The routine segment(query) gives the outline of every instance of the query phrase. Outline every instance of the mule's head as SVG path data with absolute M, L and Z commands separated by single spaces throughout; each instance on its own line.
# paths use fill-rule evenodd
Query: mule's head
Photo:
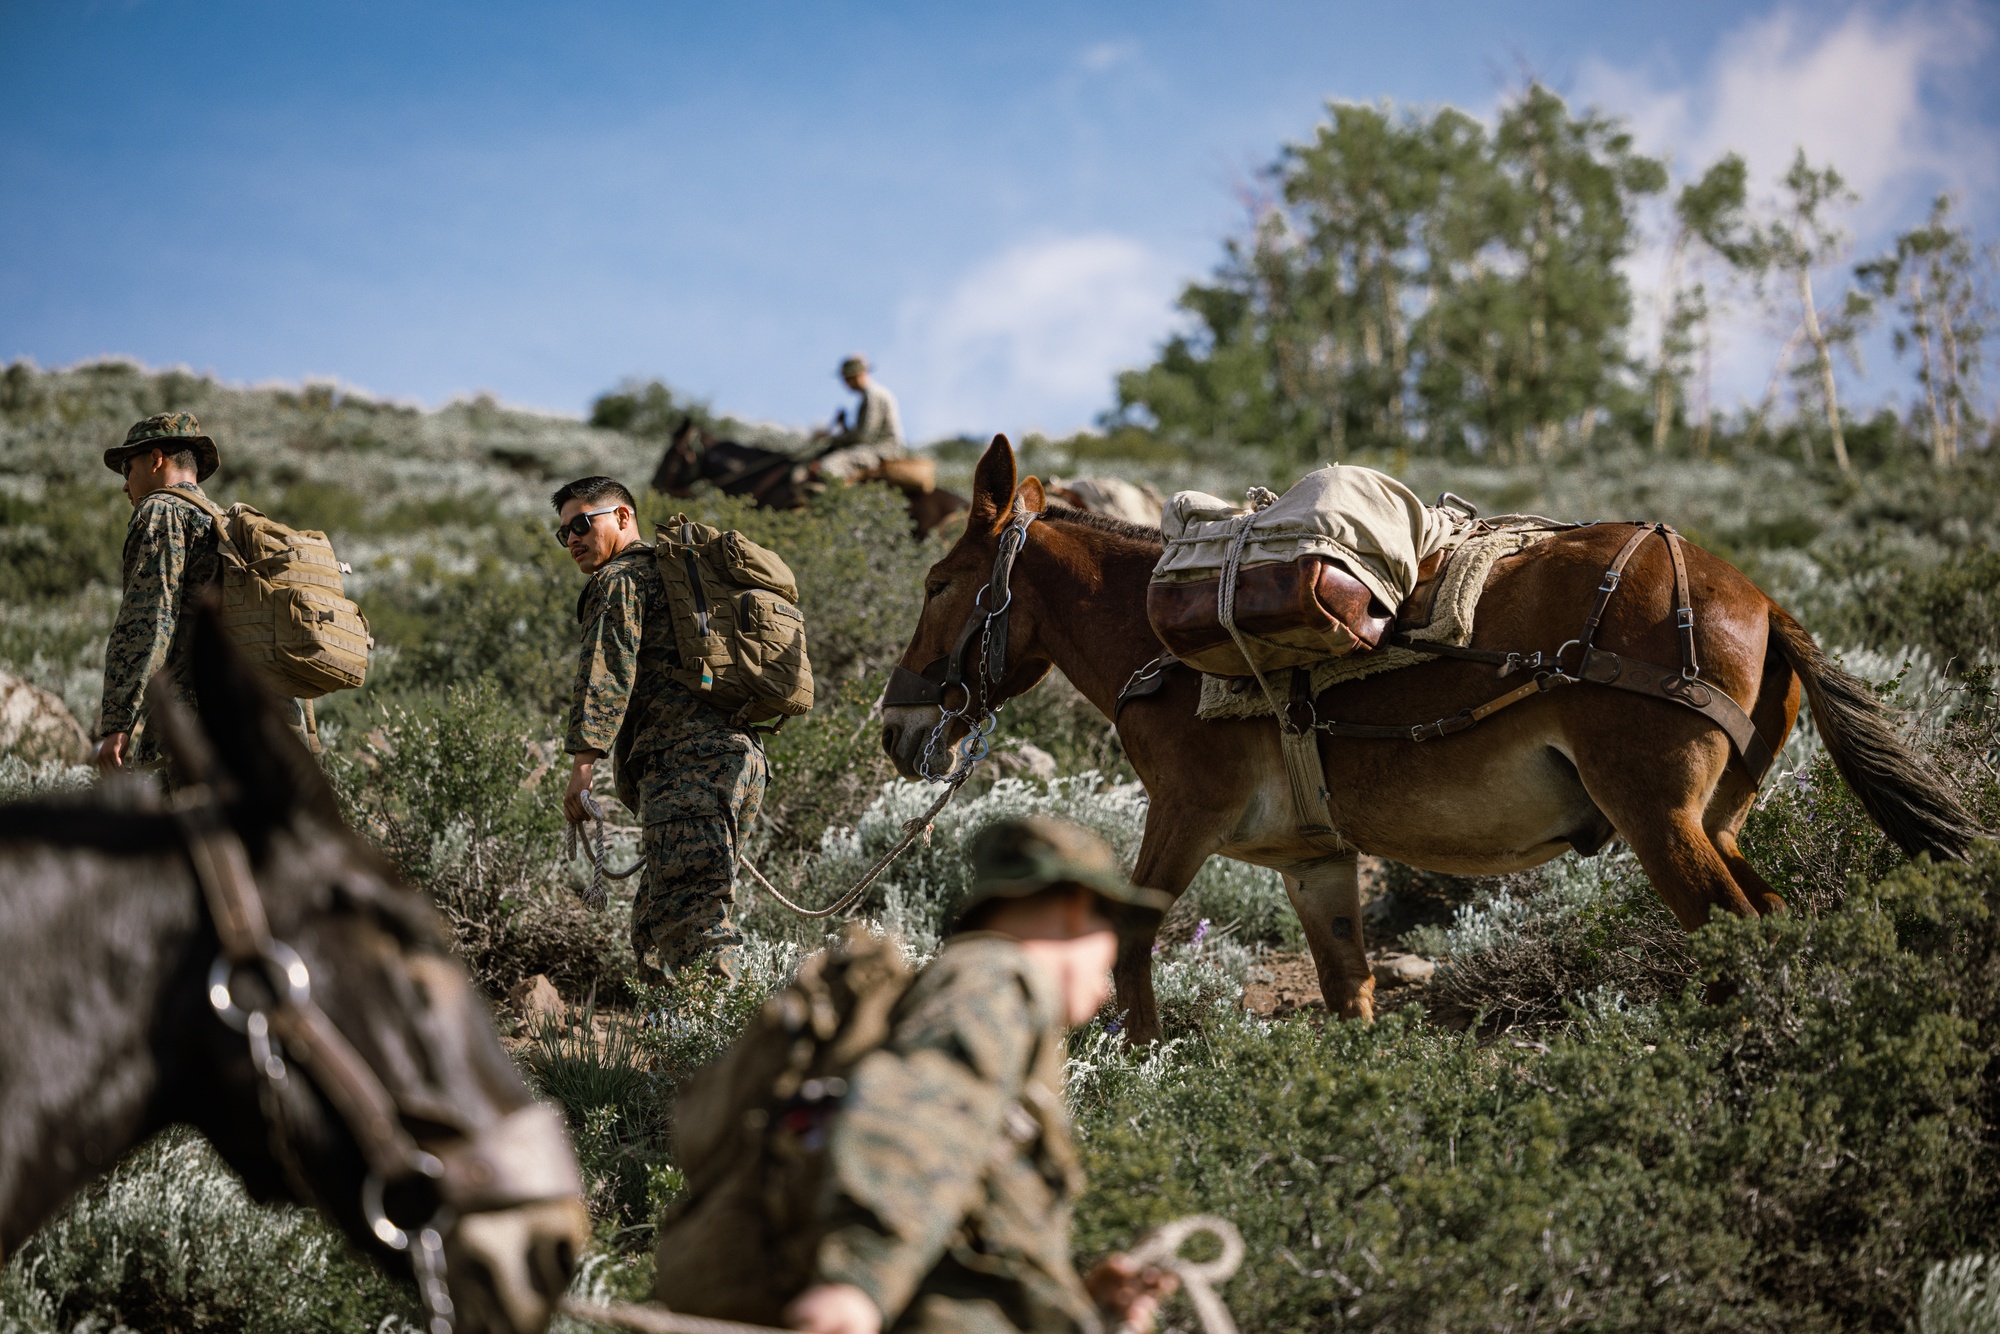
M 651 489 L 662 494 L 683 498 L 691 495 L 694 484 L 703 478 L 705 442 L 692 416 L 688 415 L 676 430 L 662 456 L 651 483 Z
M 256 1197 L 316 1205 L 385 1265 L 409 1270 L 409 1253 L 390 1249 L 400 1233 L 415 1242 L 427 1224 L 443 1237 L 446 1281 L 461 1331 L 541 1331 L 565 1290 L 589 1231 L 576 1165 L 558 1116 L 535 1102 L 496 1037 L 490 1012 L 445 944 L 436 916 L 339 817 L 333 792 L 269 695 L 224 642 L 213 609 L 203 610 L 192 655 L 198 720 L 156 687 L 154 714 L 180 777 L 212 793 L 221 828 L 240 841 L 280 959 L 294 950 L 305 977 L 245 965 L 223 973 L 225 988 L 217 999 L 207 949 L 190 958 L 185 1051 L 163 1090 L 172 1113 L 195 1124 L 216 1144 Z M 365 1071 L 343 1079 L 339 1061 L 313 1060 L 305 1035 L 291 1038 L 276 990 L 301 983 Z M 381 1125 L 357 1109 L 354 1091 L 371 1080 L 387 1111 L 388 1134 L 408 1147 L 419 1172 L 383 1171 Z M 268 1006 L 280 1048 L 267 1060 L 247 1012 Z
M 996 436 L 978 465 L 963 535 L 926 574 L 924 608 L 885 698 L 883 746 L 899 772 L 908 778 L 943 776 L 952 766 L 952 749 L 984 711 L 1035 686 L 1050 669 L 1051 661 L 1036 654 L 1035 630 L 1038 595 L 1018 569 L 1004 587 L 994 587 L 995 566 L 1002 553 L 1002 539 L 1018 512 L 1038 513 L 1047 506 L 1041 483 L 1031 476 L 1017 486 L 1015 460 L 1007 437 Z M 1005 619 L 988 620 L 988 613 L 1005 608 Z

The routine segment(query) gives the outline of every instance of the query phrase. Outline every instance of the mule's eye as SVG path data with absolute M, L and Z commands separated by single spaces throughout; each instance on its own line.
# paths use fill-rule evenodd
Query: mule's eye
M 936 580 L 926 584 L 926 595 L 927 599 L 935 598 L 941 595 L 949 586 L 950 580 Z

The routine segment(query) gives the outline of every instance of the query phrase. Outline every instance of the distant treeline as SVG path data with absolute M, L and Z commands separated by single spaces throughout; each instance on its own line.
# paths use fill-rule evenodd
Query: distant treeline
M 1457 109 L 1423 113 L 1337 102 L 1309 142 L 1287 146 L 1265 173 L 1248 234 L 1231 240 L 1211 281 L 1189 285 L 1180 299 L 1197 326 L 1167 342 L 1152 366 L 1122 374 L 1105 425 L 1197 449 L 1259 445 L 1308 462 L 1373 448 L 1521 462 L 1587 447 L 1602 433 L 1702 455 L 1716 445 L 1710 326 L 1724 300 L 1753 303 L 1789 334 L 1759 406 L 1729 425 L 1737 443 L 1769 437 L 1785 384 L 1796 407 L 1781 429 L 1800 453 L 1852 466 L 1837 363 L 1871 321 L 1889 319 L 1894 348 L 1915 369 L 1918 406 L 1901 428 L 1941 464 L 1982 440 L 1979 379 L 1989 333 L 1992 253 L 1955 220 L 1948 196 L 1885 254 L 1848 269 L 1838 214 L 1856 199 L 1835 169 L 1797 156 L 1769 201 L 1755 199 L 1743 159 L 1729 153 L 1693 179 L 1677 182 L 1663 162 L 1640 153 L 1619 121 L 1571 109 L 1547 88 L 1534 84 L 1504 107 L 1493 129 Z M 1658 337 L 1650 349 L 1633 350 L 1634 295 L 1620 265 L 1639 244 L 1641 208 L 1659 198 L 1668 229 Z

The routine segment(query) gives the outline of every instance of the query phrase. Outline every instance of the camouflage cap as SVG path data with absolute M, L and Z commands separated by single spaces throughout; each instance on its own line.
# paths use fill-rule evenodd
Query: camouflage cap
M 106 450 L 103 457 L 107 468 L 122 473 L 125 460 L 136 454 L 158 448 L 170 454 L 185 450 L 192 451 L 197 458 L 197 481 L 204 481 L 219 467 L 219 455 L 213 440 L 203 432 L 195 416 L 186 412 L 171 412 L 151 416 L 136 423 L 130 428 L 123 444 Z
M 1115 906 L 1114 917 L 1128 916 L 1127 910 L 1163 912 L 1172 905 L 1172 898 L 1159 890 L 1135 886 L 1120 871 L 1109 847 L 1097 836 L 1077 826 L 1048 817 L 1037 816 L 998 822 L 977 834 L 969 850 L 974 874 L 971 892 L 954 917 L 959 921 L 980 905 L 999 898 L 1020 898 L 1069 884 L 1087 889 Z
M 869 372 L 870 366 L 865 356 L 857 353 L 847 357 L 841 362 L 838 374 L 843 378 L 853 377 Z

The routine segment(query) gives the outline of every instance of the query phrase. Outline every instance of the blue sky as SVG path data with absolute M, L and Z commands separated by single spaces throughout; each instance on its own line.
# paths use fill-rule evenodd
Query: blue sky
M 55 366 L 110 353 L 251 382 L 322 377 L 428 404 L 483 390 L 516 404 L 574 413 L 625 375 L 655 375 L 743 415 L 805 424 L 843 401 L 831 368 L 850 349 L 870 353 L 917 435 L 1078 427 L 1108 404 L 1113 371 L 1141 361 L 1173 324 L 1172 298 L 1243 221 L 1242 188 L 1283 141 L 1308 135 L 1326 97 L 1452 103 L 1484 114 L 1532 70 L 1563 92 L 1629 116 L 1648 145 L 1697 166 L 1733 146 L 1768 176 L 1800 142 L 1846 169 L 1867 197 L 1850 222 L 1865 246 L 1918 215 L 1936 188 L 1958 188 L 1990 235 L 2000 192 L 2000 102 L 1991 7 L 1506 4 L 1197 3 L 948 5 L 848 4 L 36 3 L 0 3 L 0 354 Z M 1754 395 L 1770 368 L 1769 330 L 1747 304 L 1732 316 L 1724 389 Z M 1877 393 L 1897 380 L 1873 357 Z M 1633 263 L 1643 295 L 1650 257 Z

